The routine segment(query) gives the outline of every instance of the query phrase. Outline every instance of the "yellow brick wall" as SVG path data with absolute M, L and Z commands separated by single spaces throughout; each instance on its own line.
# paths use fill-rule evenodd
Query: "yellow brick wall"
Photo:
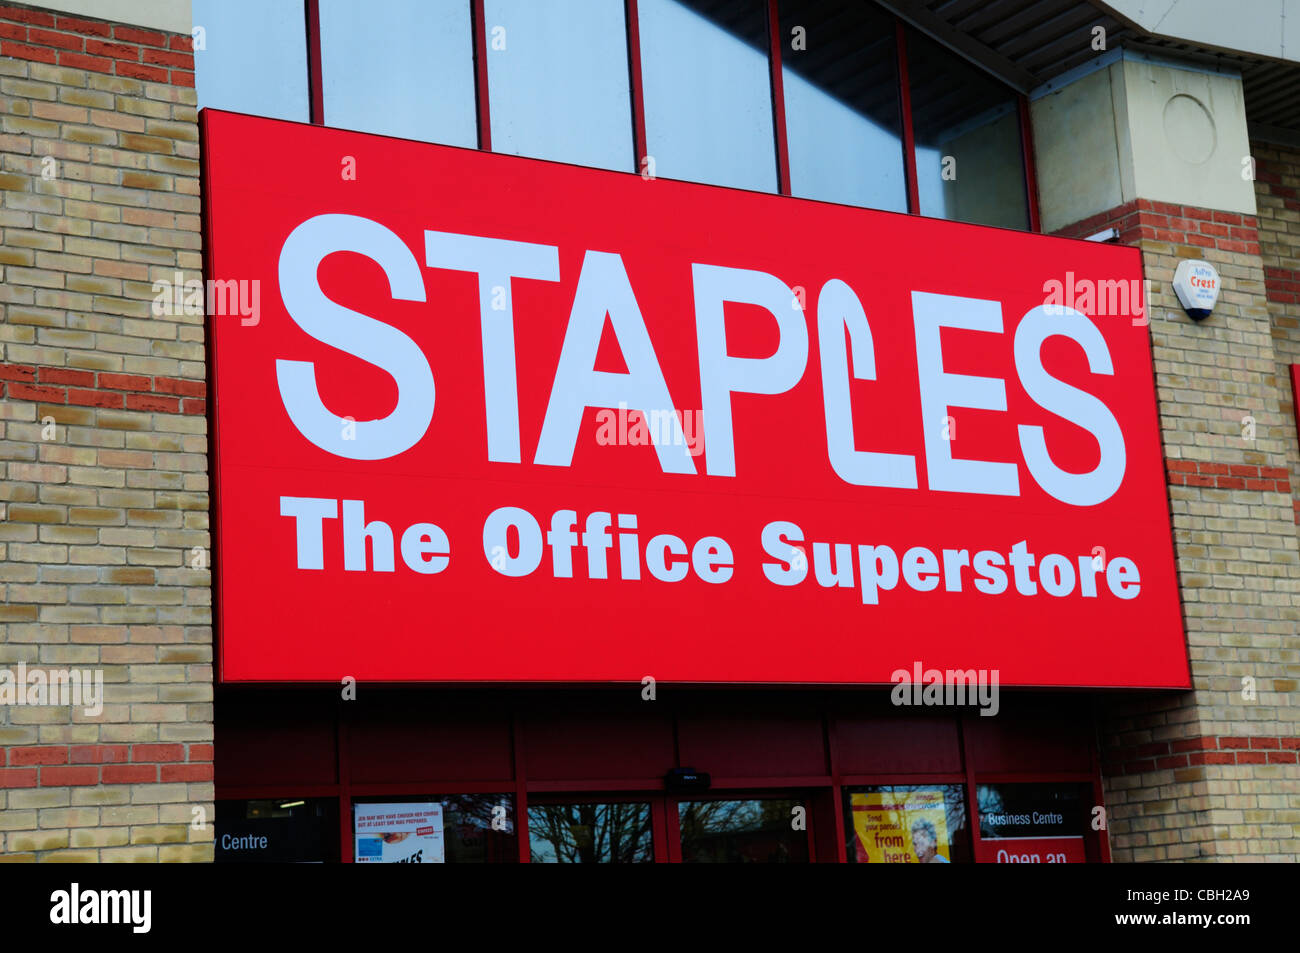
M 0 705 L 0 861 L 133 861 L 212 859 L 212 668 L 204 334 L 201 316 L 153 314 L 154 280 L 199 277 L 201 252 L 196 101 L 191 86 L 0 54 L 0 388 L 0 669 L 66 667 L 103 672 L 105 700 L 98 718 L 64 706 Z M 57 27 L 105 37 L 109 25 L 75 20 Z M 181 38 L 137 32 L 142 43 L 163 49 Z M 18 11 L 39 26 L 49 14 Z
M 1300 363 L 1300 147 L 1258 142 L 1251 149 L 1256 162 L 1256 188 L 1260 241 L 1279 382 L 1283 395 L 1283 413 L 1295 417 L 1294 397 L 1289 380 L 1289 366 Z M 1300 485 L 1300 445 L 1294 427 L 1285 435 L 1293 485 Z
M 1193 683 L 1190 693 L 1115 695 L 1101 699 L 1101 746 L 1112 855 L 1116 861 L 1212 860 L 1293 861 L 1300 859 L 1300 708 L 1296 706 L 1297 650 L 1300 646 L 1300 565 L 1292 496 L 1295 438 L 1288 383 L 1280 374 L 1274 324 L 1265 295 L 1263 236 L 1253 217 L 1140 201 L 1079 225 L 1085 233 L 1105 218 L 1142 251 L 1145 276 L 1151 284 L 1150 321 L 1164 449 L 1170 472 L 1170 503 Z M 1184 314 L 1170 286 L 1176 266 L 1184 258 L 1209 260 L 1224 280 L 1219 302 L 1211 318 L 1196 323 Z

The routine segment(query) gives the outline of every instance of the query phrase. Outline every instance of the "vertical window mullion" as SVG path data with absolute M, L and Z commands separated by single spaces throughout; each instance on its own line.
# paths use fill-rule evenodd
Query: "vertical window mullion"
M 1021 139 L 1026 193 L 1030 231 L 1041 232 L 1039 213 L 1036 171 L 1034 161 L 1032 131 L 1028 99 L 1022 95 L 1018 97 Z
M 919 186 L 918 186 L 909 74 L 908 70 L 905 28 L 901 20 L 895 19 L 895 49 L 900 97 L 900 107 L 903 136 L 903 145 L 908 207 L 909 213 L 920 214 Z
M 335 736 L 339 784 L 339 791 L 340 859 L 342 863 L 355 863 L 354 850 L 354 828 L 351 783 L 351 742 L 352 734 L 350 729 L 349 710 L 340 708 L 335 724 L 336 731 Z
M 530 828 L 528 816 L 527 765 L 523 721 L 518 711 L 512 711 L 509 716 L 512 747 L 514 782 L 516 848 L 518 863 L 531 863 Z
M 777 0 L 768 0 L 768 26 L 772 100 L 779 193 L 789 196 L 791 192 L 782 67 L 782 39 Z
M 472 0 L 472 11 L 471 16 L 473 28 L 476 92 L 478 119 L 478 133 L 479 149 L 491 152 L 491 129 L 488 87 L 486 30 L 485 17 L 485 0 Z
M 647 154 L 647 146 L 640 48 L 640 40 L 638 0 L 625 0 L 625 16 L 628 44 L 628 56 L 632 115 L 633 113 L 633 142 L 634 154 L 633 171 L 639 172 Z
M 324 124 L 323 99 L 323 84 L 319 0 L 305 0 L 305 18 L 307 34 L 309 115 L 310 123 L 318 125 Z

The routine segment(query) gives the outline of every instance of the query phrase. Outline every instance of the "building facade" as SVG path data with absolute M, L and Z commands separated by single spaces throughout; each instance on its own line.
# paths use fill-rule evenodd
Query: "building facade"
M 244 3 L 166 0 L 52 0 L 0 6 L 0 665 L 14 689 L 47 672 L 47 696 L 0 695 L 0 861 L 371 861 L 428 841 L 428 859 L 458 861 L 1295 861 L 1300 854 L 1300 749 L 1296 697 L 1300 573 L 1296 386 L 1300 344 L 1300 65 L 1286 40 L 1300 17 L 1227 19 L 1210 4 L 1181 0 L 1153 18 L 1134 0 L 835 2 L 828 0 L 659 0 Z M 1171 538 L 1186 686 L 1153 688 L 1138 672 L 1156 636 L 1139 628 L 1069 641 L 1071 665 L 1114 677 L 1023 679 L 1002 689 L 994 718 L 968 706 L 901 707 L 886 680 L 750 677 L 632 679 L 565 675 L 347 678 L 349 669 L 240 677 L 236 665 L 295 625 L 293 583 L 268 574 L 261 591 L 233 561 L 238 493 L 214 447 L 235 447 L 236 373 L 217 382 L 214 341 L 235 342 L 240 313 L 213 315 L 209 293 L 186 306 L 194 279 L 245 277 L 225 264 L 238 249 L 225 222 L 253 215 L 257 202 L 235 199 L 241 167 L 264 169 L 266 218 L 317 158 L 368 189 L 399 182 L 407 206 L 425 201 L 403 171 L 430 162 L 467 163 L 484 195 L 526 166 L 479 153 L 534 159 L 537 179 L 568 174 L 596 189 L 712 187 L 682 196 L 792 216 L 790 230 L 843 213 L 824 204 L 900 215 L 935 221 L 934 271 L 970 249 L 1035 233 L 1136 249 L 1138 254 L 1036 238 L 1082 275 L 1095 252 L 1141 265 L 1142 296 L 1111 312 L 1148 334 L 1166 512 L 1150 515 Z M 1221 284 L 1211 315 L 1191 319 L 1173 288 L 1183 261 L 1211 264 Z M 1001 626 L 1002 645 L 1050 643 L 1057 619 Z M 392 604 L 348 638 L 358 654 L 410 608 Z M 816 653 L 812 632 L 766 629 L 759 619 L 750 637 Z M 78 703 L 53 704 L 55 678 L 84 678 Z M 259 289 L 269 325 L 282 292 L 269 269 Z M 578 625 L 617 637 L 632 621 L 595 615 Z M 565 208 L 519 192 L 510 201 L 561 218 Z M 477 309 L 472 284 L 443 301 Z M 993 263 L 1002 285 L 1027 263 Z M 511 639 L 486 624 L 463 640 Z M 278 120 L 278 125 L 237 125 L 232 113 Z M 1078 311 L 1105 316 L 1099 296 Z M 953 614 L 924 625 L 964 626 Z

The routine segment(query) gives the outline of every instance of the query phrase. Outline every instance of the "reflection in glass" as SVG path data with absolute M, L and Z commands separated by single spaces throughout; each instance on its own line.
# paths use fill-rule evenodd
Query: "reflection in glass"
M 215 805 L 214 858 L 215 862 L 254 863 L 304 863 L 337 862 L 339 858 L 339 826 L 337 816 L 338 801 L 333 798 L 289 798 L 280 799 L 230 800 L 217 801 Z
M 203 47 L 194 49 L 197 105 L 301 122 L 309 121 L 308 77 L 304 4 L 299 0 L 192 0 L 193 26 L 202 29 Z
M 840 0 L 782 0 L 781 4 L 782 70 L 791 188 L 795 196 L 902 212 L 907 212 L 907 202 L 893 18 L 872 5 L 846 5 Z
M 774 193 L 777 180 L 765 3 L 761 0 L 641 0 L 638 7 L 647 145 L 656 175 Z
M 795 829 L 796 808 L 804 807 L 801 801 L 784 799 L 738 799 L 683 802 L 678 804 L 683 862 L 758 863 L 809 862 L 807 829 Z
M 373 133 L 467 147 L 477 146 L 477 128 L 470 4 L 463 0 L 320 0 L 320 18 L 324 120 L 327 125 Z
M 964 784 L 927 784 L 922 785 L 865 786 L 844 790 L 844 803 L 848 861 L 860 863 L 971 863 L 971 849 Z
M 976 788 L 981 838 L 1083 836 L 1088 821 L 1087 806 L 1089 785 L 1077 783 L 1006 783 L 992 785 L 983 783 Z
M 634 169 L 631 103 L 624 4 L 597 0 L 486 0 L 487 59 L 492 147 L 494 151 L 625 171 Z
M 1029 225 L 1017 95 L 965 61 L 915 31 L 908 30 L 907 45 L 920 211 L 923 215 L 980 224 L 1022 229 Z
M 640 863 L 653 861 L 653 839 L 650 808 L 648 803 L 619 802 L 615 803 L 586 803 L 547 805 L 530 805 L 528 810 L 531 859 L 533 863 Z
M 519 858 L 514 823 L 514 797 L 510 794 L 462 794 L 442 796 L 446 863 L 517 863 Z
M 519 859 L 514 822 L 514 796 L 506 793 L 489 793 L 358 799 L 354 804 L 381 801 L 385 803 L 415 802 L 420 803 L 436 802 L 442 805 L 444 863 L 517 863 Z

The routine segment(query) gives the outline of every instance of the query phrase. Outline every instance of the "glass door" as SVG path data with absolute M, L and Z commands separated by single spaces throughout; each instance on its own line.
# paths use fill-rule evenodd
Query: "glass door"
M 745 792 L 666 795 L 662 793 L 618 794 L 599 792 L 565 795 L 530 795 L 527 810 L 530 860 L 534 863 L 808 863 L 814 859 L 809 799 L 793 792 Z
M 662 847 L 656 852 L 656 828 L 663 828 L 656 821 L 656 815 L 662 812 L 661 798 L 594 794 L 569 798 L 530 798 L 527 811 L 531 863 L 650 863 L 664 856 Z
M 677 860 L 684 863 L 807 863 L 813 860 L 814 852 L 808 799 L 793 794 L 775 793 L 713 794 L 674 798 Z

